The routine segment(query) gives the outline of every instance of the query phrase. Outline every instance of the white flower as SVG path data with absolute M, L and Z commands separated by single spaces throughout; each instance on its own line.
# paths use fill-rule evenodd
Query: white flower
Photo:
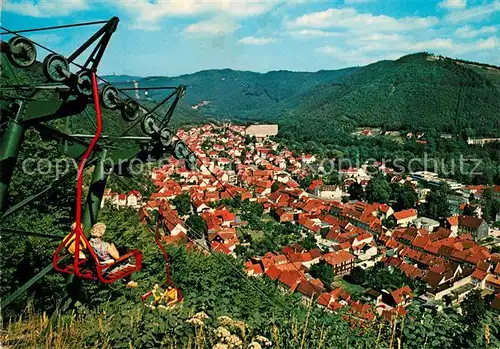
M 229 349 L 229 347 L 225 344 L 218 343 L 212 348 L 215 349 Z
M 202 326 L 204 325 L 203 321 L 197 318 L 190 318 L 192 319 L 188 319 L 186 322 L 196 325 Z
M 216 336 L 220 338 L 225 338 L 230 336 L 231 334 L 226 328 L 222 327 L 218 327 L 215 332 Z
M 260 335 L 255 337 L 255 340 L 262 343 L 266 346 L 271 346 L 272 344 L 272 343 L 269 339 L 265 338 L 267 337 L 261 336 Z
M 230 335 L 227 339 L 226 337 L 226 341 L 230 346 L 230 348 L 241 348 L 242 344 L 242 342 L 240 338 L 238 336 L 234 335 Z
M 249 345 L 248 349 L 262 349 L 262 346 L 257 342 L 251 342 Z
M 207 319 L 208 317 L 209 316 L 205 313 L 203 312 L 200 312 L 196 313 L 193 317 L 193 318 L 202 319 Z

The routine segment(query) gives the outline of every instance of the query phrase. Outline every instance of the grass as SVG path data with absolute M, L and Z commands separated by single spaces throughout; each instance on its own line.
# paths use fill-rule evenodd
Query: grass
M 334 281 L 333 284 L 334 287 L 340 287 L 351 294 L 351 295 L 358 296 L 364 294 L 366 290 L 362 286 L 350 283 L 341 278 L 338 278 L 340 279 Z
M 163 348 L 202 349 L 208 348 L 215 349 L 251 349 L 266 348 L 295 349 L 316 348 L 320 349 L 333 348 L 351 348 L 349 341 L 349 336 L 342 337 L 341 333 L 336 333 L 324 325 L 310 318 L 313 303 L 310 304 L 305 319 L 291 318 L 289 323 L 285 325 L 274 324 L 269 329 L 270 336 L 266 338 L 257 334 L 245 323 L 226 316 L 220 316 L 214 321 L 210 320 L 204 312 L 197 313 L 185 322 L 185 327 L 194 326 L 194 332 L 187 342 L 182 343 L 176 335 L 167 335 L 161 340 Z M 111 323 L 103 317 L 85 316 L 78 316 L 73 313 L 63 315 L 59 314 L 50 318 L 44 313 L 36 313 L 30 306 L 25 313 L 15 321 L 11 321 L 3 327 L 0 333 L 1 348 L 40 348 L 44 349 L 91 348 L 109 349 L 118 347 L 127 349 L 153 347 L 140 342 L 130 334 L 126 343 L 118 344 L 109 339 L 114 336 L 108 331 L 126 331 L 131 320 L 127 318 L 122 319 L 119 329 L 109 327 Z M 401 328 L 397 328 L 395 323 L 380 322 L 363 325 L 365 331 L 369 329 L 378 330 L 378 335 L 376 340 L 377 348 L 398 348 L 396 342 L 400 343 L 402 339 Z M 96 331 L 101 335 L 97 338 L 88 336 Z M 149 334 L 145 331 L 134 335 L 140 337 Z M 136 320 L 142 322 L 140 315 Z M 381 337 L 382 327 L 385 334 Z M 339 337 L 332 342 L 332 337 Z M 398 324 L 402 322 L 400 318 Z

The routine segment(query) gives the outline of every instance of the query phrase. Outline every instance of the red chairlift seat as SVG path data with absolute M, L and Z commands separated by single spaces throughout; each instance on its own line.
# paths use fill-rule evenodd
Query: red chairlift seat
M 164 256 L 166 261 L 165 268 L 166 279 L 159 287 L 163 289 L 168 288 L 166 287 L 171 287 L 177 291 L 178 298 L 176 303 L 171 305 L 172 306 L 176 304 L 181 303 L 183 299 L 182 291 L 174 285 L 171 279 L 170 270 L 170 264 L 169 257 L 161 241 L 160 226 L 160 218 L 158 218 L 156 224 L 155 241 Z M 153 295 L 153 289 L 140 297 L 143 304 Z M 160 214 L 162 213 L 162 209 L 160 209 Z
M 75 229 L 66 237 L 62 243 L 56 250 L 53 255 L 53 266 L 56 271 L 66 274 L 74 275 L 79 278 L 91 280 L 98 280 L 106 285 L 128 276 L 142 268 L 142 253 L 138 250 L 133 250 L 123 255 L 112 263 L 103 265 L 88 241 L 81 227 L 81 209 L 83 178 L 83 170 L 85 164 L 92 152 L 102 132 L 102 116 L 99 103 L 99 98 L 96 74 L 92 70 L 92 89 L 96 112 L 97 129 L 95 134 L 87 149 L 79 163 L 77 179 L 77 189 Z M 67 251 L 67 245 L 74 236 L 75 250 L 73 256 Z M 91 258 L 79 259 L 81 247 L 86 245 L 88 248 L 82 252 L 90 254 Z M 114 272 L 110 268 L 129 262 L 129 266 L 123 267 Z M 135 263 L 130 263 L 133 259 Z

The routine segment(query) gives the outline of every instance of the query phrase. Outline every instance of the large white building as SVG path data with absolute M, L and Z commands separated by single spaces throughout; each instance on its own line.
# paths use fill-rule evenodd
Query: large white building
M 246 135 L 253 136 L 257 138 L 266 138 L 272 136 L 276 136 L 278 133 L 278 125 L 274 124 L 261 124 L 259 125 L 251 125 L 247 127 L 245 131 Z

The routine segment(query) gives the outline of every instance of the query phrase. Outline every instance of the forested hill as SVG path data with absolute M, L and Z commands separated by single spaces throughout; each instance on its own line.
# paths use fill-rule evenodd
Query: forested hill
M 360 126 L 379 126 L 389 129 L 407 129 L 420 130 L 433 129 L 437 131 L 474 136 L 497 136 L 500 125 L 500 68 L 492 66 L 455 60 L 424 53 L 417 53 L 392 61 L 381 61 L 367 66 L 333 71 L 320 71 L 313 73 L 278 71 L 262 74 L 251 72 L 228 70 L 209 70 L 177 77 L 149 77 L 138 80 L 142 87 L 183 84 L 187 86 L 187 91 L 183 104 L 192 105 L 207 101 L 207 105 L 199 107 L 196 113 L 211 116 L 278 122 L 284 132 L 288 131 L 292 133 L 303 132 L 303 124 L 309 124 L 308 130 L 315 134 L 315 139 L 324 139 L 333 133 L 344 133 Z M 157 99 L 163 96 L 164 92 L 151 90 L 149 96 Z M 122 83 L 131 86 L 130 78 L 128 82 Z
M 229 69 L 217 70 L 207 70 L 175 77 L 164 77 L 160 76 L 138 79 L 140 87 L 171 86 L 182 84 L 187 86 L 187 91 L 182 103 L 191 106 L 207 100 L 208 104 L 200 108 L 198 112 L 208 115 L 223 117 L 243 118 L 260 114 L 265 114 L 265 110 L 285 100 L 299 96 L 317 85 L 338 81 L 353 72 L 357 68 L 348 68 L 339 70 L 331 71 L 324 70 L 316 72 L 273 71 L 264 74 L 246 71 L 237 71 Z M 119 76 L 104 76 L 110 79 L 119 86 L 133 87 L 131 79 L 127 76 L 120 80 Z M 165 91 L 151 90 L 148 95 L 154 99 L 160 99 L 165 95 Z
M 304 122 L 310 124 L 309 130 L 320 132 L 346 130 L 356 126 L 378 126 L 387 129 L 433 130 L 455 134 L 462 133 L 471 136 L 486 135 L 498 137 L 500 128 L 500 68 L 466 63 L 422 53 L 402 57 L 394 61 L 382 61 L 357 69 L 342 79 L 341 84 L 327 84 L 318 86 L 297 98 L 290 99 L 275 107 L 270 113 L 271 117 L 284 126 L 284 131 L 291 131 L 303 129 Z

